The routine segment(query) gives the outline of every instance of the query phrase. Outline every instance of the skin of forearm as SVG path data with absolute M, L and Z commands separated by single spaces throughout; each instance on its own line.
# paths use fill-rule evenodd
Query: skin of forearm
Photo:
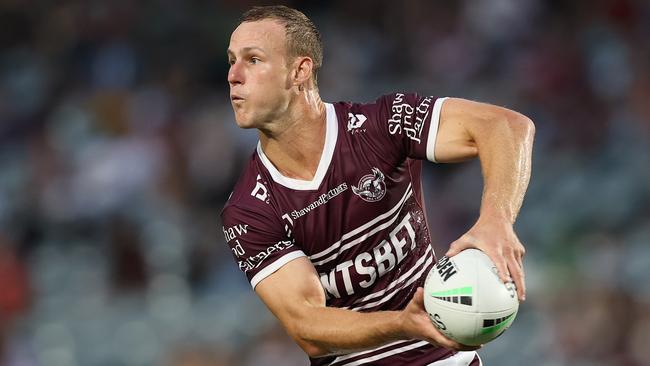
M 524 116 L 516 113 L 507 113 L 500 121 L 492 123 L 490 128 L 483 129 L 475 138 L 484 179 L 484 187 L 481 205 L 481 216 L 496 216 L 514 223 L 522 204 L 529 181 L 531 172 L 531 162 L 534 133 L 534 123 Z
M 394 311 L 386 311 L 362 313 L 344 309 L 325 307 L 312 307 L 303 318 L 295 322 L 294 336 L 303 349 L 312 357 L 316 357 L 331 354 L 369 349 L 394 341 L 407 338 L 407 334 L 403 331 L 400 319 L 400 312 Z

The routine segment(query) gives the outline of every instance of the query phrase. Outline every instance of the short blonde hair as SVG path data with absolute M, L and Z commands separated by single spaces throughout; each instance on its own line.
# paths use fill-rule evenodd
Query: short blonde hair
M 242 16 L 240 23 L 258 21 L 266 19 L 271 19 L 276 20 L 284 26 L 286 34 L 288 55 L 293 57 L 306 56 L 310 57 L 314 64 L 312 74 L 314 82 L 314 86 L 317 86 L 317 73 L 322 66 L 323 52 L 323 47 L 321 37 L 319 32 L 312 21 L 303 13 L 295 9 L 280 5 L 275 5 L 271 6 L 257 6 L 245 12 Z

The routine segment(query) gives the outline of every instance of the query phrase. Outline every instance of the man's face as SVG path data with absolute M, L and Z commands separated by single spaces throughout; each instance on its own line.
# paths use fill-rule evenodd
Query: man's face
M 286 38 L 284 27 L 274 20 L 263 20 L 252 22 L 245 22 L 239 25 L 231 35 L 230 44 L 227 52 L 230 65 L 228 80 L 230 86 L 231 102 L 234 110 L 237 123 L 241 128 L 263 128 L 266 123 L 280 117 L 288 108 L 291 96 L 291 86 L 290 71 L 287 65 Z

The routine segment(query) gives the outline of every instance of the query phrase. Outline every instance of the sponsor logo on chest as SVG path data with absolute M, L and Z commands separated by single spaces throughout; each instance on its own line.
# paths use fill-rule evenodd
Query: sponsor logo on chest
M 339 263 L 336 267 L 325 273 L 320 273 L 320 280 L 328 299 L 332 297 L 341 298 L 344 294 L 354 295 L 356 291 L 370 287 L 380 278 L 390 272 L 404 260 L 416 246 L 416 233 L 411 220 L 411 214 L 407 213 L 389 234 L 387 238 L 383 240 L 376 246 L 370 250 L 357 255 L 352 259 Z
M 366 202 L 376 202 L 380 200 L 385 196 L 386 192 L 385 175 L 376 167 L 372 169 L 372 174 L 365 175 L 361 178 L 356 186 L 354 185 L 351 186 L 353 193 Z M 318 208 L 325 205 L 331 200 L 348 190 L 350 186 L 344 182 L 317 197 L 318 198 L 307 205 L 299 209 L 295 209 L 282 215 L 282 219 L 286 221 L 288 225 L 285 227 L 285 231 L 290 230 L 289 226 L 294 226 L 294 221 L 308 214 L 313 212 Z
M 313 211 L 317 208 L 326 204 L 331 200 L 342 193 L 348 190 L 348 183 L 341 183 L 341 184 L 331 189 L 326 193 L 321 194 L 317 199 L 301 209 L 297 209 L 283 215 L 283 218 L 290 216 L 291 218 L 295 220 Z M 287 220 L 290 221 L 292 225 L 294 223 L 290 220 Z

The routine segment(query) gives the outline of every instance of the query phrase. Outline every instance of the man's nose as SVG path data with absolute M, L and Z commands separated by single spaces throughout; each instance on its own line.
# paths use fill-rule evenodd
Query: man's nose
M 238 84 L 242 84 L 243 82 L 243 73 L 241 68 L 241 64 L 237 62 L 231 64 L 228 74 L 228 81 L 231 86 Z

